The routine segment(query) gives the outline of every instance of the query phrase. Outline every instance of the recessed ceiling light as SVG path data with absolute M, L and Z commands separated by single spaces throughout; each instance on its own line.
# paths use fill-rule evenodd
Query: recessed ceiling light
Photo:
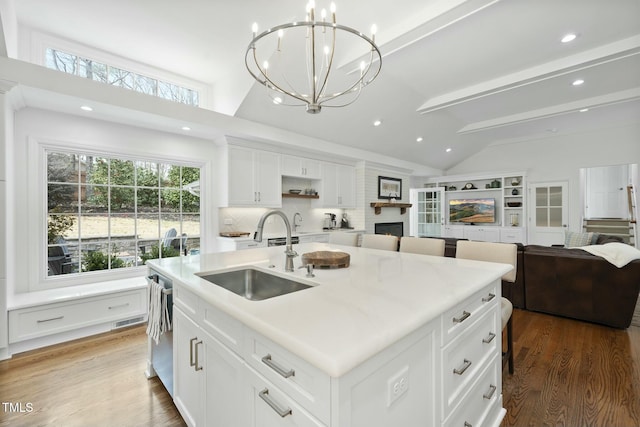
M 447 153 L 452 151 L 452 149 L 450 148 L 448 148 L 445 150 Z
M 376 127 L 381 125 L 382 123 L 382 121 L 380 120 L 375 120 L 373 123 L 374 127 L 375 125 Z
M 82 110 L 87 111 L 93 111 L 93 108 L 87 105 L 84 105 L 80 107 Z
M 181 129 L 184 131 L 189 131 L 192 129 L 188 126 L 183 126 Z
M 589 111 L 589 108 L 582 108 L 584 109 L 580 109 L 579 112 L 585 112 Z
M 572 41 L 576 39 L 577 35 L 573 33 L 569 33 L 565 35 L 564 35 L 561 40 L 562 43 L 567 43 Z
M 416 140 L 416 142 L 422 142 L 423 140 L 423 138 L 422 137 L 418 137 Z
M 574 86 L 578 86 L 583 84 L 584 82 L 584 80 L 582 79 L 578 79 L 572 82 L 573 87 Z

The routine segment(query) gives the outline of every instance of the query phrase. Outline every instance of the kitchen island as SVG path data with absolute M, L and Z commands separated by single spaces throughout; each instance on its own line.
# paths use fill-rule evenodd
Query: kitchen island
M 501 336 L 499 312 L 500 277 L 512 267 L 507 265 L 316 243 L 297 245 L 298 254 L 321 250 L 338 250 L 351 254 L 350 267 L 342 269 L 315 269 L 315 277 L 306 277 L 306 268 L 285 274 L 283 247 L 275 247 L 151 261 L 149 267 L 174 280 L 174 402 L 189 425 L 261 426 L 284 425 L 349 427 L 453 425 L 499 425 L 504 413 L 501 402 Z M 251 301 L 201 278 L 198 274 L 238 269 L 248 266 L 310 285 L 307 289 L 260 301 Z

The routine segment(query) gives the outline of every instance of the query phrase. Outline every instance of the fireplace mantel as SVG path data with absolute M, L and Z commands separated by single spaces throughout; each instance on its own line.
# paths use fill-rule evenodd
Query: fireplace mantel
M 407 208 L 411 208 L 412 204 L 406 203 L 401 203 L 381 202 L 371 202 L 369 205 L 375 209 L 375 214 L 377 215 L 381 213 L 381 209 L 390 207 L 393 208 L 400 208 L 400 213 L 405 214 Z

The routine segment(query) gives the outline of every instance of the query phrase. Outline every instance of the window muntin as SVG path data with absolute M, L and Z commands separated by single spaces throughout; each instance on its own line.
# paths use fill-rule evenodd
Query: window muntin
M 200 179 L 200 168 L 169 163 L 119 158 L 115 156 L 96 156 L 85 153 L 53 150 L 46 150 L 47 168 L 47 226 L 48 276 L 67 274 L 81 274 L 91 271 L 138 267 L 153 258 L 185 255 L 200 248 L 200 199 L 189 192 L 187 185 Z
M 112 85 L 176 102 L 194 106 L 199 106 L 199 95 L 198 91 L 126 70 L 76 55 L 47 47 L 45 54 L 45 67 Z

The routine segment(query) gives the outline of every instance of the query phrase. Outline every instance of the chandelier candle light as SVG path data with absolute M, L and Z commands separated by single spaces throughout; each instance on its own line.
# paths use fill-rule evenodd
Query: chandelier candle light
M 255 22 L 252 29 L 253 37 L 245 54 L 245 64 L 250 74 L 261 84 L 267 88 L 274 103 L 283 105 L 306 106 L 307 113 L 318 114 L 322 107 L 342 107 L 353 103 L 359 96 L 362 88 L 372 82 L 380 72 L 382 59 L 381 54 L 375 43 L 376 26 L 372 26 L 372 34 L 371 38 L 352 28 L 336 23 L 336 4 L 331 2 L 330 9 L 331 18 L 328 23 L 326 9 L 321 9 L 320 20 L 316 20 L 316 9 L 314 0 L 307 4 L 307 13 L 305 21 L 282 24 L 258 34 L 258 26 Z M 343 57 L 352 51 L 346 52 L 347 46 L 352 49 L 353 40 L 364 46 L 367 58 L 361 62 L 359 70 L 350 70 L 339 76 L 335 69 L 334 59 L 338 45 L 343 49 L 340 53 Z

